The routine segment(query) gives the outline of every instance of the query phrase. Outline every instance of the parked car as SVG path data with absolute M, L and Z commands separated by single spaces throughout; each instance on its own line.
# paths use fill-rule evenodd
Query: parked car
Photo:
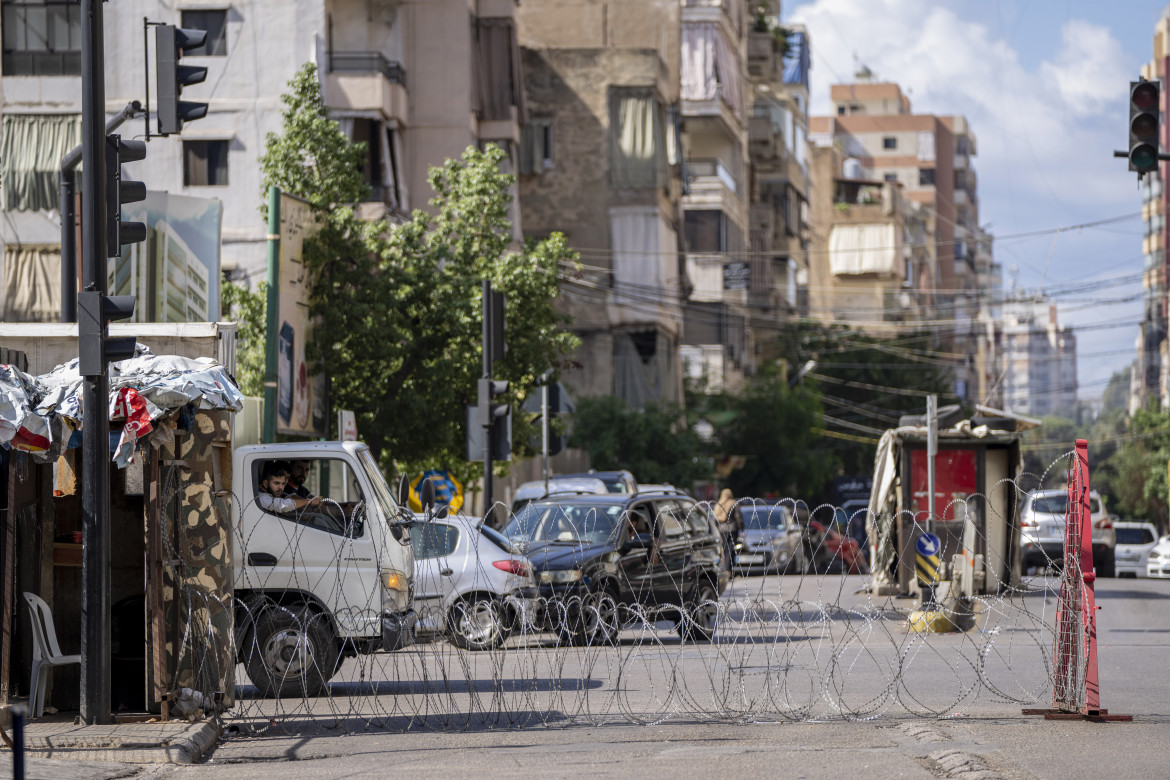
M 415 563 L 414 598 L 418 635 L 445 635 L 454 645 L 471 650 L 486 650 L 500 647 L 511 633 L 531 625 L 535 609 L 535 586 L 530 563 L 512 543 L 497 531 L 473 519 L 458 514 L 415 524 L 410 531 Z
M 567 496 L 587 494 L 607 494 L 609 490 L 605 482 L 593 476 L 556 476 L 549 479 L 547 483 L 543 480 L 523 482 L 517 490 L 512 502 L 511 511 L 513 515 L 533 500 L 553 496 Z
M 864 554 L 857 540 L 841 533 L 831 526 L 827 526 L 818 520 L 811 520 L 805 527 L 802 535 L 803 555 L 806 562 L 805 572 L 823 574 L 834 574 L 844 572 L 855 574 L 865 574 L 869 571 Z
M 803 531 L 801 526 L 795 522 L 791 508 L 778 503 L 752 500 L 740 502 L 739 509 L 743 522 L 743 538 L 736 551 L 734 566 L 737 570 L 749 573 L 758 571 L 783 573 L 804 571 L 805 566 L 804 547 L 802 543 Z
M 1051 565 L 1063 565 L 1068 491 L 1062 489 L 1032 491 L 1024 499 L 1020 513 L 1021 535 L 1021 562 L 1024 569 L 1036 567 L 1043 569 Z M 1115 572 L 1115 536 L 1111 517 L 1098 493 L 1091 490 L 1089 496 L 1090 519 L 1092 526 L 1092 548 L 1094 568 L 1099 577 L 1113 577 Z
M 610 493 L 623 494 L 634 494 L 638 492 L 638 484 L 632 473 L 627 470 L 619 470 L 617 471 L 591 471 L 584 473 L 561 475 L 563 477 L 586 478 L 594 478 L 602 480 Z
M 1148 557 L 1146 571 L 1149 578 L 1170 578 L 1170 534 L 1162 537 L 1150 551 Z
M 729 580 L 719 533 L 711 511 L 686 496 L 675 493 L 645 493 L 630 495 L 587 496 L 538 500 L 527 505 L 502 531 L 531 560 L 543 605 L 542 624 L 576 644 L 614 643 L 623 624 L 645 612 L 671 616 L 683 638 L 710 639 L 716 629 L 718 601 Z
M 1116 522 L 1113 526 L 1116 539 L 1115 554 L 1115 575 L 1119 576 L 1147 577 L 1147 563 L 1150 553 L 1158 542 L 1157 529 L 1153 524 L 1146 522 Z

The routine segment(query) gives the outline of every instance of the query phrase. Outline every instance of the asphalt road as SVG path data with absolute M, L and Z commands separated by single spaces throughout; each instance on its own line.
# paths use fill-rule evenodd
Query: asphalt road
M 678 778 L 707 776 L 820 778 L 867 777 L 1053 778 L 1170 776 L 1170 673 L 1170 581 L 1110 580 L 1098 581 L 1101 705 L 1134 716 L 1132 724 L 1053 721 L 1020 715 L 1021 703 L 996 696 L 988 686 L 1017 699 L 1030 696 L 1042 707 L 1051 701 L 1044 661 L 1055 609 L 1054 581 L 1037 580 L 1023 607 L 995 603 L 972 632 L 919 640 L 873 605 L 853 577 L 803 581 L 798 578 L 738 579 L 724 598 L 732 604 L 774 604 L 791 619 L 796 604 L 802 617 L 795 623 L 763 618 L 764 630 L 721 633 L 712 647 L 679 646 L 664 625 L 656 628 L 660 641 L 643 650 L 636 632 L 616 648 L 570 653 L 537 636 L 511 654 L 469 654 L 438 644 L 380 659 L 376 664 L 344 670 L 332 698 L 272 711 L 272 702 L 243 702 L 245 731 L 228 734 L 202 764 L 189 767 L 147 767 L 138 774 L 179 778 L 321 778 L 501 776 Z M 790 680 L 801 648 L 820 641 L 823 653 L 807 655 L 810 668 L 794 679 L 828 674 L 834 683 L 819 691 L 802 718 L 776 717 L 778 694 L 752 718 L 751 686 L 763 678 L 749 670 L 784 663 Z M 969 685 L 979 678 L 962 665 L 982 656 L 987 684 Z M 383 673 L 365 693 L 345 676 Z M 882 696 L 891 686 L 890 657 L 900 660 L 895 695 Z M 492 706 L 526 711 L 510 721 L 492 715 Z M 863 719 L 842 720 L 842 703 Z M 816 620 L 817 607 L 842 606 Z M 653 726 L 630 723 L 634 718 L 663 720 Z M 731 677 L 741 684 L 739 692 L 726 690 Z M 926 711 L 948 706 L 939 719 Z M 519 679 L 546 681 L 525 688 Z

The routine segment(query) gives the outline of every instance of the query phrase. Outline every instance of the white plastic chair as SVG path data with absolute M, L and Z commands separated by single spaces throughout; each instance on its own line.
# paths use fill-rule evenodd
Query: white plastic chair
M 43 716 L 45 691 L 50 667 L 76 663 L 80 665 L 81 655 L 63 655 L 60 650 L 55 631 L 51 610 L 47 603 L 34 593 L 24 592 L 24 597 L 29 605 L 31 622 L 33 631 L 33 655 L 29 699 L 30 717 L 39 717 Z

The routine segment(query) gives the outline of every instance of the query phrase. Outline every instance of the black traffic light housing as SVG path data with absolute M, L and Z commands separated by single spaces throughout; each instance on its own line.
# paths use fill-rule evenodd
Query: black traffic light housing
M 1159 158 L 1160 120 L 1160 87 L 1158 83 L 1143 79 L 1130 83 L 1129 140 L 1128 152 L 1129 170 L 1142 174 L 1157 170 Z
M 180 133 L 184 122 L 202 118 L 207 115 L 207 103 L 179 100 L 184 87 L 203 82 L 207 76 L 207 67 L 181 65 L 180 60 L 184 51 L 200 47 L 206 40 L 207 32 L 203 30 L 178 28 L 172 25 L 157 25 L 156 32 L 157 118 L 159 136 Z
M 106 296 L 95 290 L 89 289 L 78 294 L 79 356 L 79 375 L 86 377 L 100 376 L 104 373 L 107 363 L 128 359 L 134 355 L 136 341 L 134 337 L 109 338 L 106 326 L 109 321 L 127 319 L 133 316 L 135 308 L 135 296 Z
M 106 152 L 107 258 L 121 255 L 121 246 L 146 240 L 146 225 L 142 222 L 124 222 L 120 217 L 123 204 L 143 201 L 146 197 L 146 186 L 144 182 L 124 179 L 121 167 L 123 163 L 140 161 L 146 158 L 146 145 L 144 141 L 124 140 L 117 134 L 107 135 Z

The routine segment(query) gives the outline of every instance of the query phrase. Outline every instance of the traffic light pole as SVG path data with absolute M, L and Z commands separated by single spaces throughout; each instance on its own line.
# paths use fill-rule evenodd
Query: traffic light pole
M 483 365 L 483 378 L 490 382 L 492 375 L 492 324 L 491 309 L 492 289 L 490 280 L 484 279 L 483 284 L 482 317 L 483 322 L 482 339 Z M 484 484 L 484 509 L 485 519 L 492 517 L 494 513 L 492 478 L 492 425 L 485 427 L 483 440 Z M 489 521 L 488 525 L 495 525 Z M 487 402 L 491 400 L 489 395 Z
M 84 380 L 82 404 L 83 414 L 82 508 L 83 518 L 82 629 L 80 718 L 84 724 L 112 723 L 110 688 L 110 589 L 108 369 L 104 364 L 102 373 Z M 82 242 L 83 288 L 106 294 L 106 161 L 103 17 L 102 0 L 81 0 L 82 66 L 82 164 L 85 172 L 82 191 Z

